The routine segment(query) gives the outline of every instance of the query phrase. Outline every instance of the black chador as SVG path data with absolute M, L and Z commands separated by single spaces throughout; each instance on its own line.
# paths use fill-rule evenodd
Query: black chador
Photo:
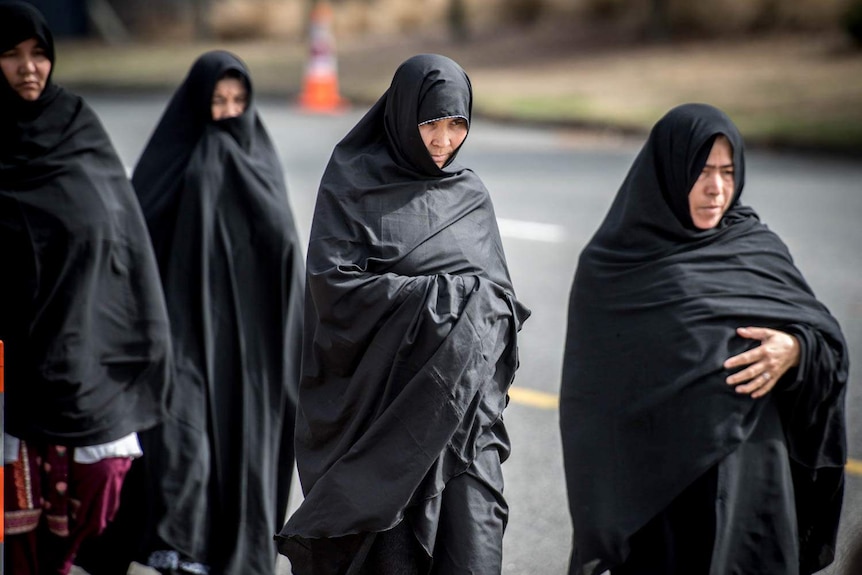
M 469 121 L 472 95 L 468 78 L 458 65 L 442 56 L 422 55 L 402 63 L 386 93 L 335 148 L 320 184 L 308 251 L 303 364 L 296 435 L 297 463 L 306 499 L 278 536 L 280 551 L 289 557 L 295 573 L 424 573 L 433 556 L 435 573 L 490 572 L 499 571 L 499 543 L 507 515 L 499 467 L 510 451 L 502 414 L 517 365 L 517 332 L 529 313 L 514 296 L 489 193 L 475 173 L 450 160 L 440 169 L 423 143 L 417 124 L 430 120 L 455 117 Z M 447 558 L 471 554 L 470 565 L 447 566 Z M 478 502 L 471 513 L 468 501 Z
M 143 219 L 124 168 L 96 114 L 81 98 L 51 81 L 50 74 L 38 100 L 24 101 L 0 74 L 0 338 L 5 345 L 6 408 L 3 428 L 16 438 L 73 447 L 104 444 L 156 424 L 161 419 L 168 382 L 169 353 L 167 319 L 155 261 Z M 55 49 L 50 31 L 39 13 L 25 2 L 6 3 L 0 27 L 0 50 L 7 50 L 30 38 L 37 38 L 53 65 Z
M 641 555 L 645 563 L 656 561 L 663 573 L 812 573 L 832 561 L 841 502 L 845 458 L 844 402 L 849 356 L 838 323 L 813 294 L 780 238 L 762 223 L 753 209 L 740 203 L 745 171 L 742 137 L 727 116 L 709 105 L 691 104 L 675 108 L 657 123 L 626 177 L 603 223 L 581 254 L 571 293 L 561 393 L 560 423 L 575 544 L 570 574 L 599 574 Z M 725 360 L 759 344 L 738 336 L 736 329 L 747 325 L 775 329 L 796 336 L 801 352 L 798 366 L 785 373 L 771 392 L 760 398 L 738 393 L 724 381 L 734 371 L 723 368 Z M 692 224 L 688 196 L 719 134 L 727 138 L 732 149 L 735 190 L 729 207 L 716 227 L 702 230 Z
M 196 572 L 205 568 L 220 575 L 273 575 L 277 556 L 273 535 L 284 523 L 293 464 L 293 432 L 300 354 L 303 261 L 279 157 L 255 108 L 249 74 L 244 64 L 231 53 L 216 51 L 200 56 L 171 100 L 134 170 L 133 180 L 154 244 L 170 320 L 175 363 L 174 383 L 166 423 L 142 437 L 146 490 L 150 495 L 150 528 L 143 549 L 135 558 L 163 571 Z M 215 85 L 227 72 L 239 76 L 248 93 L 248 103 L 240 116 L 213 121 L 211 107 Z

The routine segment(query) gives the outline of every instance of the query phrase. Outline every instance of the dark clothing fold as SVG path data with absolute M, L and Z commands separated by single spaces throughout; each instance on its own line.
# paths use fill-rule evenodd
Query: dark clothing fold
M 163 414 L 169 367 L 168 322 L 154 258 L 143 219 L 124 168 L 97 116 L 80 97 L 48 81 L 39 99 L 25 102 L 0 76 L 0 260 L 4 274 L 0 286 L 0 339 L 5 343 L 6 397 L 5 431 L 18 438 L 73 447 L 103 444 L 157 424 Z M 40 14 L 24 3 L 4 3 L 2 7 L 2 51 L 28 38 L 36 37 L 53 59 L 51 36 Z
M 251 100 L 249 72 L 241 61 L 228 52 L 210 52 L 200 57 L 169 104 L 135 169 L 133 181 L 153 238 L 170 319 L 175 362 L 174 382 L 165 423 L 140 438 L 144 449 L 142 489 L 152 497 L 145 548 L 137 558 L 143 562 L 151 551 L 177 557 L 183 563 L 202 565 L 219 574 L 272 575 L 278 554 L 272 537 L 284 522 L 293 467 L 293 433 L 300 354 L 303 261 L 278 155 Z M 211 120 L 210 104 L 216 82 L 228 71 L 238 73 L 249 90 L 249 102 L 242 116 L 216 121 Z
M 99 534 L 113 518 L 120 500 L 119 491 L 132 460 L 117 455 L 111 442 L 134 439 L 134 433 L 157 425 L 164 417 L 170 370 L 169 326 L 156 263 L 142 214 L 123 166 L 97 116 L 80 97 L 51 82 L 54 59 L 53 38 L 42 15 L 28 2 L 0 2 L 0 53 L 6 53 L 16 69 L 0 76 L 0 335 L 5 351 L 5 407 L 2 424 L 8 440 L 13 438 L 18 460 L 5 466 L 6 565 L 14 573 L 69 573 L 81 543 Z M 25 86 L 24 80 L 46 81 L 38 96 Z M 100 456 L 84 448 L 99 446 Z M 86 454 L 78 462 L 76 447 Z
M 510 453 L 502 415 L 517 365 L 517 332 L 530 313 L 515 299 L 489 194 L 475 173 L 450 161 L 438 169 L 423 145 L 417 126 L 420 107 L 433 117 L 456 115 L 469 119 L 471 96 L 468 79 L 458 65 L 446 58 L 426 54 L 406 61 L 396 73 L 391 88 L 336 147 L 320 184 L 308 252 L 303 364 L 296 432 L 297 462 L 305 500 L 278 536 L 280 551 L 289 557 L 295 573 L 347 573 L 360 568 L 374 533 L 389 531 L 406 520 L 428 559 L 433 557 L 440 519 L 440 496 L 454 478 L 470 471 L 484 476 L 486 465 L 498 466 Z M 450 509 L 468 529 L 473 529 L 469 509 Z M 493 461 L 478 454 L 493 452 Z
M 743 478 L 746 489 L 776 475 L 788 480 L 773 481 L 772 495 L 786 501 L 804 493 L 808 498 L 797 513 L 801 573 L 811 573 L 832 561 L 846 455 L 844 403 L 849 357 L 839 324 L 813 294 L 780 238 L 761 222 L 754 210 L 740 203 L 745 170 L 742 138 L 728 117 L 710 106 L 694 104 L 675 108 L 655 126 L 620 189 L 602 225 L 581 254 L 571 291 L 561 393 L 560 421 L 575 549 L 569 573 L 598 573 L 622 564 L 630 552 L 632 537 L 699 477 L 751 442 L 765 424 L 778 426 L 789 464 Z M 800 365 L 786 374 L 768 396 L 758 399 L 737 392 L 724 382 L 731 372 L 723 367 L 724 360 L 760 344 L 738 336 L 735 329 L 747 326 L 774 328 L 797 336 L 801 349 Z M 732 145 L 736 193 L 719 226 L 701 231 L 692 225 L 687 198 L 717 136 L 724 135 Z M 764 555 L 738 568 L 740 573 L 786 572 Z M 737 516 L 723 518 L 738 529 L 764 529 L 772 519 L 760 516 L 744 527 Z M 719 491 L 728 489 L 733 476 L 719 472 Z M 763 415 L 777 408 L 778 421 Z M 728 526 L 718 522 L 719 535 Z

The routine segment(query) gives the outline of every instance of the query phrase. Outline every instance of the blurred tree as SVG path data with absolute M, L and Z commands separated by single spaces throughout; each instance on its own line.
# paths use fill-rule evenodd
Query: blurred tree
M 58 37 L 69 36 L 83 36 L 88 33 L 87 10 L 86 2 L 82 0 L 29 0 L 33 5 L 40 10 L 49 24 L 54 35 Z
M 89 17 L 92 27 L 103 40 L 110 44 L 120 44 L 128 42 L 131 38 L 131 34 L 111 3 L 107 0 L 87 0 L 87 6 Z
M 526 26 L 532 25 L 538 21 L 547 8 L 545 0 L 503 0 L 502 4 L 500 7 L 504 20 L 516 24 Z
M 670 21 L 668 13 L 668 0 L 650 0 L 650 14 L 647 34 L 650 39 L 659 40 L 666 40 L 670 35 Z
M 857 47 L 862 48 L 862 0 L 855 0 L 848 8 L 843 17 L 843 24 L 846 31 Z M 860 551 L 859 555 L 862 556 L 862 536 L 860 536 Z
M 469 30 L 467 20 L 467 14 L 464 0 L 449 0 L 448 18 L 450 34 L 455 41 L 460 43 L 469 40 Z
M 210 22 L 209 15 L 211 7 L 211 0 L 190 0 L 193 17 L 195 37 L 198 39 L 211 39 L 213 35 L 212 27 Z

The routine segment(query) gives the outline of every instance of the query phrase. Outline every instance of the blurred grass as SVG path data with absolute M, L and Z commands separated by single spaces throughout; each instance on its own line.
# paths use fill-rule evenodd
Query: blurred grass
M 184 78 L 192 64 L 199 55 L 209 50 L 226 49 L 238 54 L 250 67 L 256 88 L 265 92 L 274 91 L 295 90 L 301 78 L 304 64 L 305 49 L 302 45 L 270 42 L 254 43 L 198 43 L 135 44 L 115 46 L 107 46 L 90 42 L 59 42 L 56 50 L 58 55 L 54 77 L 57 81 L 75 87 L 113 89 L 174 90 Z
M 849 43 L 836 34 L 788 35 L 744 39 L 697 41 L 647 45 L 632 43 L 587 44 L 565 30 L 543 28 L 531 31 L 517 30 L 488 35 L 457 45 L 440 36 L 354 39 L 338 47 L 339 78 L 343 94 L 360 106 L 368 106 L 385 90 L 398 63 L 415 53 L 432 52 L 447 54 L 463 65 L 474 83 L 475 112 L 493 117 L 587 127 L 609 127 L 641 134 L 674 105 L 692 101 L 708 102 L 722 108 L 736 121 L 749 143 L 862 154 L 862 51 L 851 49 Z M 142 45 L 107 47 L 89 43 L 60 43 L 55 79 L 74 87 L 175 89 L 198 54 L 219 47 L 235 52 L 249 64 L 257 91 L 292 98 L 301 91 L 306 52 L 304 44 L 296 40 L 233 43 Z

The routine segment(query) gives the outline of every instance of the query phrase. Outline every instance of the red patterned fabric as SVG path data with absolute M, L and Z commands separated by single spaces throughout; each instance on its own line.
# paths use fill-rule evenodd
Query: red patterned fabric
M 5 474 L 6 480 L 4 484 L 5 514 L 5 534 L 9 537 L 33 531 L 38 525 L 41 515 L 41 486 L 39 468 L 42 459 L 35 454 L 25 442 L 21 442 L 18 460 L 13 463 L 5 465 Z
M 7 563 L 15 575 L 34 575 L 40 571 L 67 575 L 71 570 L 75 556 L 82 542 L 101 533 L 116 514 L 119 507 L 122 483 L 131 465 L 131 458 L 108 458 L 93 464 L 80 464 L 73 461 L 73 450 L 62 446 L 36 446 L 22 441 L 18 461 L 5 466 L 7 480 L 4 487 L 6 500 L 5 521 L 7 540 Z

